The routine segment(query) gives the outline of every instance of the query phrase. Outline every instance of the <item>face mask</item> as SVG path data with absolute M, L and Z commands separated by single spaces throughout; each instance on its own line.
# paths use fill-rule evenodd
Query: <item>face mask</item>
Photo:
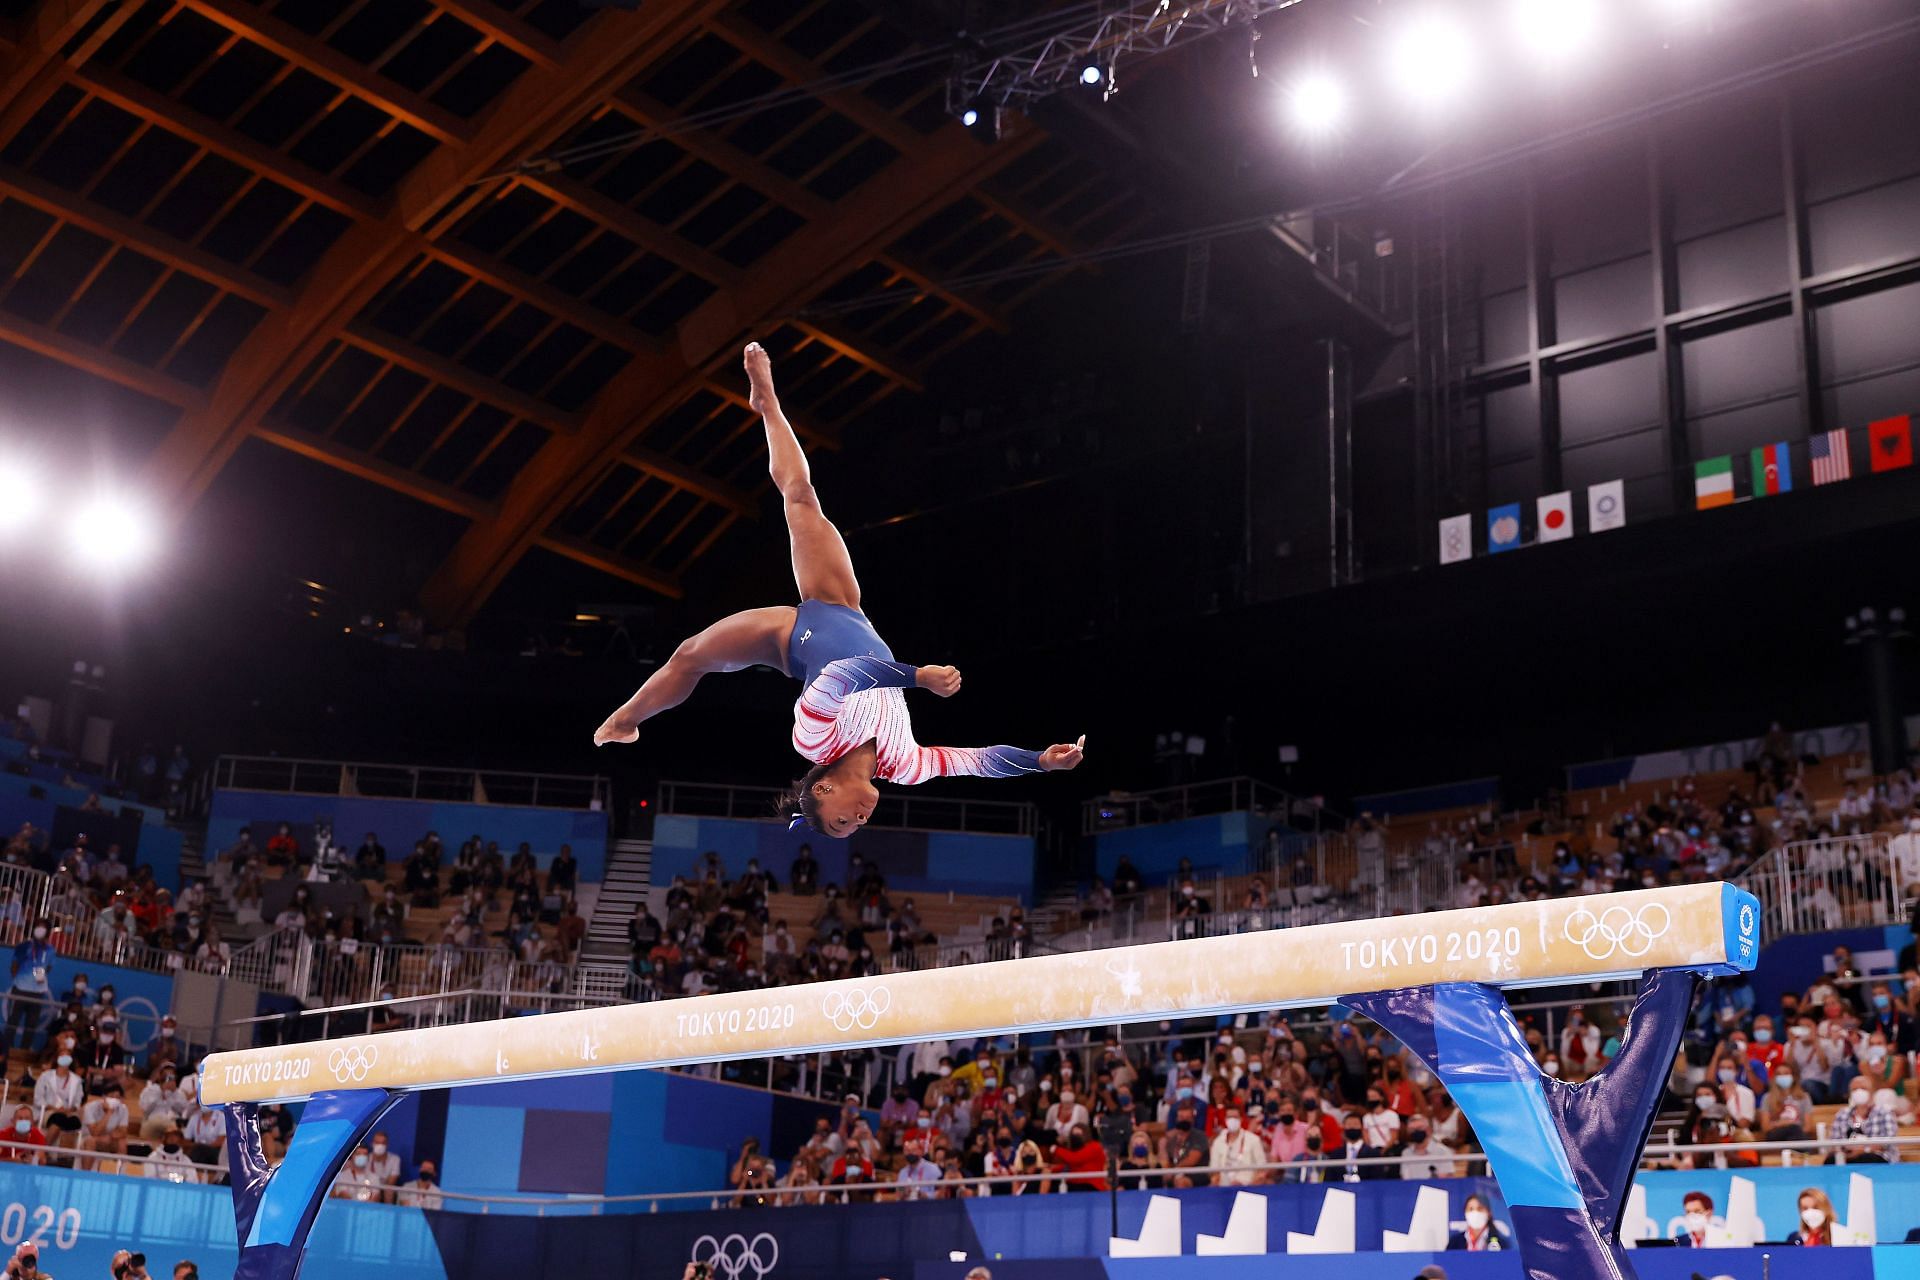
M 1047 1080 L 1043 1080 L 1039 1082 L 1039 1090 L 1043 1093 L 1051 1092 L 1052 1086 L 1052 1082 Z
M 1795 1082 L 1795 1077 L 1790 1073 L 1781 1073 L 1776 1078 L 1778 1083 L 1783 1090 L 1791 1090 Z
M 23 1135 L 27 1134 L 31 1128 L 31 1122 L 28 1120 L 16 1120 L 14 1126 L 16 1133 Z
M 43 927 L 35 927 L 32 932 L 32 935 L 35 940 L 43 940 L 47 935 L 47 930 Z
M 1076 1096 L 1071 1090 L 1060 1094 L 1060 1100 L 1061 1104 L 1071 1106 L 1075 1101 Z
M 1877 994 L 1872 997 L 1872 1001 L 1875 1008 L 1879 1010 L 1884 1011 L 1890 1008 L 1890 999 L 1887 995 L 1881 994 Z
M 1361 1140 L 1363 1135 L 1362 1130 L 1358 1129 L 1348 1129 L 1344 1131 L 1345 1140 L 1350 1144 L 1358 1144 Z
M 1408 1133 L 1409 1141 L 1416 1144 L 1426 1141 L 1428 1134 L 1426 1130 L 1413 1130 Z
M 1385 1105 L 1382 1099 L 1370 1097 L 1368 1100 L 1368 1106 L 1370 1110 L 1379 1110 Z
M 931 1117 L 921 1116 L 915 1120 L 916 1127 L 923 1129 L 929 1129 L 932 1125 Z
M 436 1174 L 430 1170 L 422 1170 L 419 1174 L 419 1181 L 423 1184 L 430 1186 L 434 1183 Z
M 1177 1098 L 1183 1100 L 1192 1099 L 1194 1092 L 1191 1086 L 1181 1086 L 1176 1091 Z
M 71 1066 L 73 1060 L 70 1054 L 62 1054 L 57 1057 L 56 1062 L 57 1066 L 61 1068 L 67 1068 Z
M 1711 1095 L 1698 1097 L 1695 1104 L 1703 1115 L 1715 1115 L 1719 1109 L 1719 1104 Z
M 1301 1105 L 1304 1110 L 1308 1112 L 1317 1112 L 1320 1108 L 1320 1104 L 1317 1098 L 1310 1097 L 1303 1100 Z
M 1686 1224 L 1690 1232 L 1697 1234 L 1703 1233 L 1709 1225 L 1709 1218 L 1707 1214 L 1699 1212 L 1692 1212 L 1685 1215 Z
M 1132 1149 L 1132 1156 L 1137 1159 L 1145 1159 L 1149 1153 L 1148 1145 L 1143 1144 L 1136 1144 Z
M 1188 1131 L 1192 1129 L 1193 1123 L 1192 1118 L 1180 1118 L 1175 1123 L 1175 1128 L 1181 1131 Z
M 944 1078 L 951 1075 L 952 1069 L 950 1065 L 942 1064 L 938 1070 L 938 1075 Z
M 1887 1048 L 1883 1045 L 1869 1045 L 1864 1054 L 1865 1061 L 1877 1064 L 1884 1060 L 1887 1055 Z
M 87 982 L 83 981 L 75 981 L 73 989 L 77 992 L 85 992 L 88 988 Z
M 168 1142 L 163 1145 L 163 1150 L 168 1154 L 176 1154 L 181 1150 L 178 1143 Z
M 356 1168 L 365 1168 L 369 1160 L 368 1156 L 363 1154 L 354 1156 L 353 1163 Z
M 374 1143 L 371 1149 L 374 1155 L 384 1155 L 387 1150 L 387 1144 L 383 1143 Z
M 1550 1076 L 1556 1076 L 1560 1068 L 1559 1060 L 1549 1059 L 1543 1063 L 1543 1069 L 1545 1073 Z
M 1478 1231 L 1485 1229 L 1489 1221 L 1489 1215 L 1486 1211 L 1478 1209 L 1471 1209 L 1466 1211 L 1465 1216 L 1466 1222 L 1473 1230 Z
M 1728 1084 L 1734 1082 L 1736 1075 L 1736 1071 L 1731 1068 L 1721 1068 L 1717 1073 L 1717 1077 L 1722 1084 Z
M 1801 1218 L 1804 1224 L 1811 1230 L 1817 1230 L 1825 1223 L 1826 1216 L 1824 1211 L 1816 1207 L 1810 1207 L 1801 1211 Z
M 1281 1113 L 1278 1118 L 1281 1125 L 1291 1126 L 1295 1121 L 1295 1115 L 1292 1113 Z
M 1850 1104 L 1857 1108 L 1867 1106 L 1872 1098 L 1869 1091 L 1861 1089 L 1852 1091 L 1849 1095 Z
M 163 1027 L 160 1031 L 160 1035 L 164 1038 L 172 1038 L 175 1034 L 175 1028 Z
M 989 1075 L 982 1078 L 985 1088 L 990 1089 L 996 1088 L 998 1083 L 997 1077 Z
M 1238 1131 L 1242 1126 L 1242 1120 L 1238 1117 L 1228 1117 L 1226 1121 L 1226 1128 L 1230 1131 Z
M 1796 1039 L 1804 1040 L 1810 1037 L 1812 1033 L 1810 1028 L 1802 1026 L 1796 1026 L 1791 1029 L 1791 1035 Z

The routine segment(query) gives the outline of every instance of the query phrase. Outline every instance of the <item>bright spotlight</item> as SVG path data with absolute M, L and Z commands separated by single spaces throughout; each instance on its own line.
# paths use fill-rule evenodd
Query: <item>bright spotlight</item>
M 1390 61 L 1393 75 L 1402 92 L 1423 106 L 1438 106 L 1462 94 L 1474 74 L 1474 55 L 1470 33 L 1458 19 L 1442 10 L 1431 10 L 1414 17 L 1395 34 Z
M 28 526 L 38 517 L 43 506 L 43 492 L 40 477 L 24 465 L 8 462 L 0 462 L 0 533 L 12 533 Z
M 1289 91 L 1287 106 L 1291 119 L 1297 128 L 1310 135 L 1323 135 L 1338 127 L 1345 116 L 1348 103 L 1346 91 L 1338 81 L 1323 73 L 1313 73 L 1296 82 Z
M 966 108 L 961 115 L 961 121 L 964 127 L 972 128 L 979 122 L 980 112 L 974 108 Z
M 1090 86 L 1097 85 L 1101 82 L 1103 74 L 1099 66 L 1090 64 L 1084 68 L 1080 75 L 1081 84 Z
M 105 570 L 119 570 L 135 567 L 149 558 L 155 549 L 156 535 L 153 523 L 146 513 L 122 497 L 100 497 L 87 501 L 74 512 L 69 525 L 71 544 L 77 558 L 90 567 Z
M 1602 12 L 1599 0 L 1514 0 L 1512 10 L 1519 38 L 1524 48 L 1537 57 L 1558 62 L 1595 44 L 1602 32 Z

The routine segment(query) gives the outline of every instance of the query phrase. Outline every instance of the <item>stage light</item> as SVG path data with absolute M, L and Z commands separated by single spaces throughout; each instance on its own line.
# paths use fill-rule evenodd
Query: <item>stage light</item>
M 1317 72 L 1306 75 L 1293 85 L 1287 94 L 1287 106 L 1290 117 L 1296 128 L 1310 135 L 1323 135 L 1338 127 L 1345 117 L 1347 106 L 1347 95 L 1343 86 L 1329 75 Z
M 83 503 L 73 514 L 69 524 L 69 534 L 74 553 L 83 564 L 96 569 L 114 571 L 136 567 L 151 557 L 156 547 L 156 532 L 151 518 L 133 502 L 119 496 L 101 496 Z
M 41 478 L 30 468 L 17 462 L 0 462 L 0 533 L 11 534 L 28 526 L 37 519 L 44 504 Z
M 1103 74 L 1100 68 L 1096 65 L 1088 65 L 1082 71 L 1080 75 L 1081 84 L 1090 86 L 1097 85 L 1101 82 Z
M 972 128 L 979 122 L 980 112 L 974 108 L 967 108 L 960 117 L 964 127 Z
M 1514 0 L 1511 10 L 1521 44 L 1534 56 L 1558 62 L 1593 45 L 1602 33 L 1601 10 L 1598 0 Z
M 1391 72 L 1401 91 L 1421 106 L 1438 106 L 1463 93 L 1474 73 L 1474 54 L 1471 38 L 1466 28 L 1445 10 L 1433 9 L 1413 16 L 1394 36 L 1390 58 Z

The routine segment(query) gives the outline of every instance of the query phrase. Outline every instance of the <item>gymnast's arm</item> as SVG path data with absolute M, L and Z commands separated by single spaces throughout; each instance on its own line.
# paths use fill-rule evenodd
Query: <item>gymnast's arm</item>
M 1073 770 L 1084 758 L 1084 734 L 1074 744 L 1057 744 L 1039 752 L 1004 745 L 970 748 L 915 746 L 902 766 L 894 770 L 888 780 L 903 785 L 915 785 L 936 777 L 961 776 L 1008 778 L 1048 771 Z

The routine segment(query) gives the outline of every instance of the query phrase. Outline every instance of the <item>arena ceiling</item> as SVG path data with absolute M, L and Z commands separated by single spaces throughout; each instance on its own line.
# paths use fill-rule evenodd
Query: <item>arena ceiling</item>
M 915 52 L 909 37 L 858 0 L 648 0 L 632 13 L 540 0 L 0 0 L 0 341 L 103 383 L 151 433 L 141 444 L 146 490 L 171 511 L 191 507 L 247 440 L 262 441 L 464 519 L 464 533 L 422 588 L 423 604 L 443 624 L 469 619 L 529 549 L 540 547 L 667 597 L 734 524 L 757 517 L 765 476 L 758 429 L 734 374 L 739 344 L 752 334 L 780 352 L 783 395 L 818 447 L 831 448 L 869 408 L 922 387 L 928 370 L 981 335 L 1000 331 L 1046 276 L 960 290 L 941 283 L 984 269 L 1072 256 L 1126 234 L 1146 217 L 1138 199 L 1031 124 L 991 144 L 946 116 L 941 68 L 921 65 L 876 79 L 835 76 Z M 804 319 L 809 303 L 897 292 L 887 305 Z

